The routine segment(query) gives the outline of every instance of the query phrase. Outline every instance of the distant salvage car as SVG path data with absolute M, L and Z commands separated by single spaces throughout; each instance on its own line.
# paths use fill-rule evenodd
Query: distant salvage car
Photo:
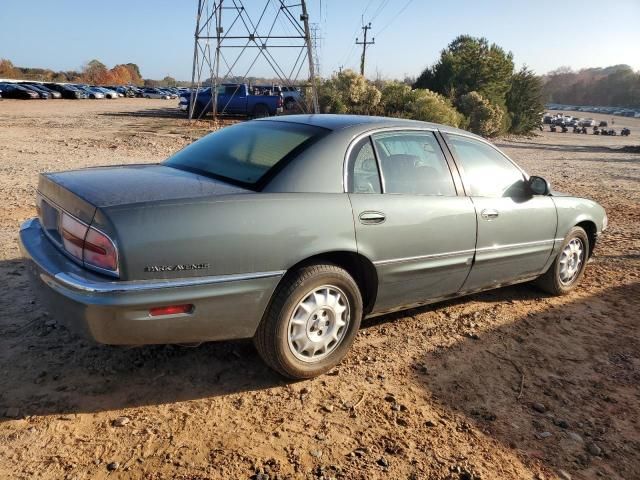
M 60 93 L 64 99 L 78 99 L 87 98 L 87 95 L 76 88 L 70 85 L 65 85 L 53 83 L 46 83 L 44 86 Z
M 0 83 L 0 90 L 2 90 L 2 94 L 3 98 L 10 99 L 36 99 L 40 98 L 40 94 L 35 91 L 14 83 Z
M 165 99 L 167 100 L 171 98 L 171 95 L 161 90 L 154 88 L 143 88 L 142 91 L 142 97 L 149 99 Z
M 20 244 L 37 284 L 36 291 L 46 296 L 59 320 L 105 344 L 156 344 L 251 338 L 268 365 L 291 378 L 311 378 L 334 367 L 348 352 L 363 318 L 534 279 L 542 289 L 556 295 L 567 294 L 578 285 L 599 237 L 608 225 L 604 209 L 594 201 L 551 192 L 547 180 L 527 174 L 503 153 L 482 138 L 448 126 L 405 120 L 362 116 L 294 115 L 240 123 L 211 133 L 158 164 L 103 167 L 40 175 L 37 193 L 38 217 L 25 221 L 20 230 Z

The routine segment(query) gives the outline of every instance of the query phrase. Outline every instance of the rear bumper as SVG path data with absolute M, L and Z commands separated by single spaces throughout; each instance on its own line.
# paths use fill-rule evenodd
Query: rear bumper
M 116 281 L 88 271 L 77 265 L 56 248 L 45 236 L 37 219 L 31 219 L 22 224 L 20 232 L 20 246 L 34 283 L 34 289 L 54 317 L 73 331 L 101 343 L 119 345 L 186 343 L 244 338 L 253 336 L 271 297 L 284 271 L 188 278 L 132 281 Z M 157 317 L 149 316 L 149 308 L 176 304 L 194 304 L 193 312 Z

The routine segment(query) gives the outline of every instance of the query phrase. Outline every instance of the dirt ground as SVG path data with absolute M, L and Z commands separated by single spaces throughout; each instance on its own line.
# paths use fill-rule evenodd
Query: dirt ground
M 17 234 L 20 222 L 35 215 L 34 192 L 38 172 L 105 164 L 158 161 L 205 132 L 208 123 L 190 126 L 172 111 L 175 102 L 138 99 L 91 101 L 0 101 L 0 421 L 0 478 L 91 479 L 111 478 L 176 479 L 258 478 L 369 479 L 640 479 L 640 154 L 620 147 L 640 144 L 640 120 L 616 118 L 615 129 L 628 124 L 633 134 L 627 138 L 545 132 L 529 139 L 502 140 L 497 143 L 529 172 L 546 176 L 556 189 L 595 199 L 608 210 L 610 225 L 589 265 L 582 286 L 568 297 L 552 298 L 526 284 L 366 321 L 347 360 L 329 374 L 304 382 L 287 382 L 262 365 L 250 342 L 213 343 L 194 348 L 163 346 L 126 349 L 95 345 L 71 335 L 36 301 L 19 256 Z

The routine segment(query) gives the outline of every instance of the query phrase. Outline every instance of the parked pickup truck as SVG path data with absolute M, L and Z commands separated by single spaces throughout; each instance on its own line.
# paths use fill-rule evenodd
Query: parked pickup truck
M 217 87 L 217 112 L 221 114 L 238 115 L 257 117 L 261 117 L 272 116 L 282 112 L 283 108 L 283 98 L 279 95 L 255 95 L 249 94 L 249 87 L 245 84 L 224 84 Z M 194 117 L 199 117 L 205 114 L 213 111 L 213 105 L 211 91 L 210 87 L 199 91 L 195 100 Z M 190 98 L 190 94 L 186 94 L 180 97 L 179 109 L 188 111 Z

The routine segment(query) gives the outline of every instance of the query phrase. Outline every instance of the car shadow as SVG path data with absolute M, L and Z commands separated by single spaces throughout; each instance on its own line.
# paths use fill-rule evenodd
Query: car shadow
M 292 383 L 265 366 L 250 341 L 213 342 L 195 346 L 163 345 L 154 346 L 122 347 L 99 345 L 74 335 L 63 326 L 35 300 L 23 261 L 0 262 L 0 275 L 10 280 L 0 299 L 0 305 L 5 313 L 0 325 L 0 362 L 4 367 L 0 382 L 0 422 L 3 414 L 17 408 L 20 416 L 86 413 L 148 405 L 156 405 L 269 388 Z M 532 287 L 511 287 L 472 296 L 487 302 L 502 302 L 506 300 L 539 298 L 543 294 Z M 362 327 L 369 328 L 406 317 L 467 301 L 463 298 L 365 320 Z
M 186 119 L 186 115 L 185 112 L 179 110 L 174 104 L 165 108 L 154 108 L 128 111 L 101 112 L 97 115 L 109 117 L 127 117 L 150 118 Z
M 188 120 L 187 112 L 178 109 L 177 106 L 172 105 L 165 108 L 151 108 L 136 110 L 125 111 L 103 112 L 98 113 L 99 116 L 127 118 L 171 119 Z M 247 116 L 231 115 L 226 115 L 218 114 L 217 119 L 225 124 L 231 124 L 238 121 L 247 120 Z M 206 114 L 199 118 L 194 118 L 194 121 L 209 122 L 213 121 L 212 114 Z
M 636 282 L 583 295 L 578 292 L 572 300 L 563 304 L 552 302 L 542 303 L 543 307 L 527 309 L 513 321 L 498 328 L 482 331 L 483 317 L 473 318 L 479 329 L 475 335 L 462 335 L 451 345 L 427 345 L 413 366 L 414 379 L 438 403 L 460 414 L 484 433 L 511 448 L 527 461 L 540 460 L 556 470 L 580 471 L 585 477 L 632 478 L 637 474 L 640 463 L 640 449 L 620 448 L 624 445 L 638 445 L 636 418 L 640 415 L 637 399 L 637 387 L 640 381 L 640 342 L 637 311 L 640 294 L 640 283 Z M 468 318 L 459 318 L 459 322 L 469 322 Z
M 18 416 L 85 413 L 147 405 L 155 405 L 268 388 L 289 383 L 264 365 L 249 341 L 207 343 L 197 346 L 160 345 L 156 346 L 122 347 L 99 345 L 74 335 L 56 321 L 56 316 L 45 311 L 36 301 L 23 261 L 15 260 L 0 262 L 0 277 L 7 279 L 7 284 L 0 294 L 0 308 L 3 313 L 0 322 L 0 421 L 6 421 L 17 408 Z

